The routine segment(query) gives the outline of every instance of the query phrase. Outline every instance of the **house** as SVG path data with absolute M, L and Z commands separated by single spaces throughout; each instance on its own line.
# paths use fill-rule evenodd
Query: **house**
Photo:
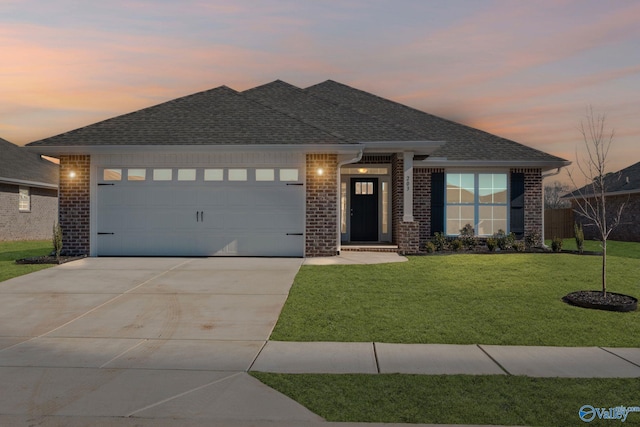
M 60 221 L 64 234 L 64 247 L 73 254 L 106 255 L 152 255 L 333 256 L 355 243 L 371 245 L 388 243 L 400 253 L 415 253 L 436 231 L 455 235 L 467 223 L 474 224 L 477 235 L 490 235 L 502 228 L 519 236 L 542 232 L 542 173 L 568 165 L 568 161 L 497 136 L 446 120 L 331 80 L 304 89 L 278 81 L 240 92 L 223 86 L 153 106 L 29 144 L 32 151 L 60 158 Z
M 609 235 L 610 240 L 640 242 L 640 161 L 617 172 L 607 174 L 604 179 L 605 193 L 605 204 L 608 215 L 608 221 L 610 225 L 620 206 L 624 205 L 619 225 Z M 584 239 L 600 239 L 597 227 L 579 213 L 578 203 L 584 203 L 584 198 L 588 199 L 594 192 L 591 185 L 587 185 L 562 197 L 571 201 L 576 221 L 583 223 Z
M 0 138 L 0 241 L 51 239 L 52 235 L 52 230 L 58 216 L 57 201 L 59 167 L 55 164 L 42 158 L 37 154 Z

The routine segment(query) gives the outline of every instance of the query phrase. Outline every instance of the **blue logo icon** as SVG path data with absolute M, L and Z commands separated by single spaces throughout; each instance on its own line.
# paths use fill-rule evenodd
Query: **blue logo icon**
M 582 421 L 586 422 L 590 422 L 595 418 L 596 414 L 595 408 L 593 406 L 589 405 L 585 405 L 580 408 L 579 412 L 579 416 Z

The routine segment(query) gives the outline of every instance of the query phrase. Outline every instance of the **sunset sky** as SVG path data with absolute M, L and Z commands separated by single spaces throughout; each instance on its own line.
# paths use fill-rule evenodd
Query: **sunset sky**
M 458 121 L 574 161 L 583 144 L 578 128 L 588 105 L 607 116 L 607 124 L 617 132 L 610 156 L 610 172 L 640 161 L 640 1 L 564 0 L 525 1 L 453 0 L 330 0 L 175 1 L 111 0 L 107 1 L 49 0 L 0 0 L 0 136 L 19 145 L 192 93 L 224 85 L 239 91 L 278 79 L 303 87 L 332 79 L 414 107 L 439 116 Z

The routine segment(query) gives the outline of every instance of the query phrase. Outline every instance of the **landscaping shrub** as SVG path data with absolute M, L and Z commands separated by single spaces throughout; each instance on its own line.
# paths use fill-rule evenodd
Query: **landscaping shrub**
M 449 245 L 448 239 L 447 238 L 445 234 L 443 233 L 436 232 L 432 241 L 437 251 L 443 251 L 448 249 Z
M 53 234 L 52 241 L 56 259 L 59 259 L 63 246 L 63 235 L 62 230 L 59 223 L 54 223 L 53 228 Z
M 497 239 L 494 237 L 488 237 L 486 240 L 486 245 L 489 251 L 494 252 L 498 245 Z
M 537 248 L 542 246 L 542 237 L 539 233 L 535 232 L 531 233 L 530 233 L 525 236 L 525 245 L 528 249 Z
M 463 246 L 468 249 L 472 249 L 476 247 L 478 243 L 477 239 L 475 236 L 475 230 L 471 224 L 467 224 L 460 230 L 460 234 L 459 238 L 461 241 Z
M 504 230 L 500 229 L 494 236 L 496 238 L 498 246 L 501 250 L 506 250 L 511 249 L 515 240 L 515 234 L 511 232 L 508 236 Z
M 435 252 L 436 248 L 435 244 L 433 242 L 429 241 L 425 244 L 425 249 L 427 253 L 431 253 Z
M 560 238 L 554 236 L 551 243 L 552 251 L 555 252 L 561 252 L 562 248 L 563 240 Z
M 526 250 L 526 246 L 524 241 L 522 240 L 518 240 L 513 242 L 513 249 L 518 252 L 523 252 Z
M 584 250 L 584 235 L 583 230 L 582 223 L 576 222 L 574 224 L 574 232 L 576 244 L 579 253 L 582 254 Z
M 457 239 L 452 240 L 450 244 L 450 246 L 451 250 L 456 252 L 460 251 L 463 247 L 463 243 L 460 239 L 456 238 Z

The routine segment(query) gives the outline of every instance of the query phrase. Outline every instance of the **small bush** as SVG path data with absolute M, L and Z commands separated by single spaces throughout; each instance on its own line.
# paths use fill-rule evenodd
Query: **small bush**
M 518 252 L 523 252 L 526 250 L 526 246 L 524 241 L 522 240 L 518 240 L 513 243 L 513 249 Z
M 502 250 L 506 250 L 511 249 L 515 240 L 515 233 L 506 234 L 505 231 L 500 229 L 494 236 L 496 238 L 498 247 Z
M 552 251 L 555 252 L 561 252 L 563 243 L 562 239 L 554 236 L 551 243 Z
M 494 237 L 488 237 L 486 240 L 486 245 L 489 251 L 494 252 L 498 245 L 497 239 Z
M 584 250 L 584 235 L 582 223 L 575 222 L 574 225 L 574 232 L 576 244 L 579 253 L 582 254 Z
M 542 238 L 540 234 L 536 232 L 532 232 L 534 233 L 530 233 L 525 236 L 525 243 L 526 247 L 530 249 L 535 248 L 541 247 L 542 245 Z
M 473 226 L 470 224 L 466 224 L 464 228 L 460 229 L 460 234 L 459 238 L 465 248 L 472 249 L 476 247 L 478 243 Z
M 63 245 L 62 240 L 63 242 L 63 237 L 62 230 L 59 223 L 54 223 L 53 228 L 53 235 L 52 239 L 53 247 L 55 254 L 57 260 L 58 258 L 59 260 Z
M 425 249 L 427 253 L 434 253 L 436 249 L 436 247 L 434 243 L 430 241 L 428 241 L 425 246 Z
M 460 251 L 463 247 L 464 246 L 462 241 L 461 240 L 456 238 L 452 242 L 451 240 L 450 246 L 451 250 L 456 252 Z
M 445 234 L 443 233 L 436 232 L 432 241 L 435 247 L 436 251 L 443 251 L 448 249 L 449 245 L 448 239 L 447 238 Z

